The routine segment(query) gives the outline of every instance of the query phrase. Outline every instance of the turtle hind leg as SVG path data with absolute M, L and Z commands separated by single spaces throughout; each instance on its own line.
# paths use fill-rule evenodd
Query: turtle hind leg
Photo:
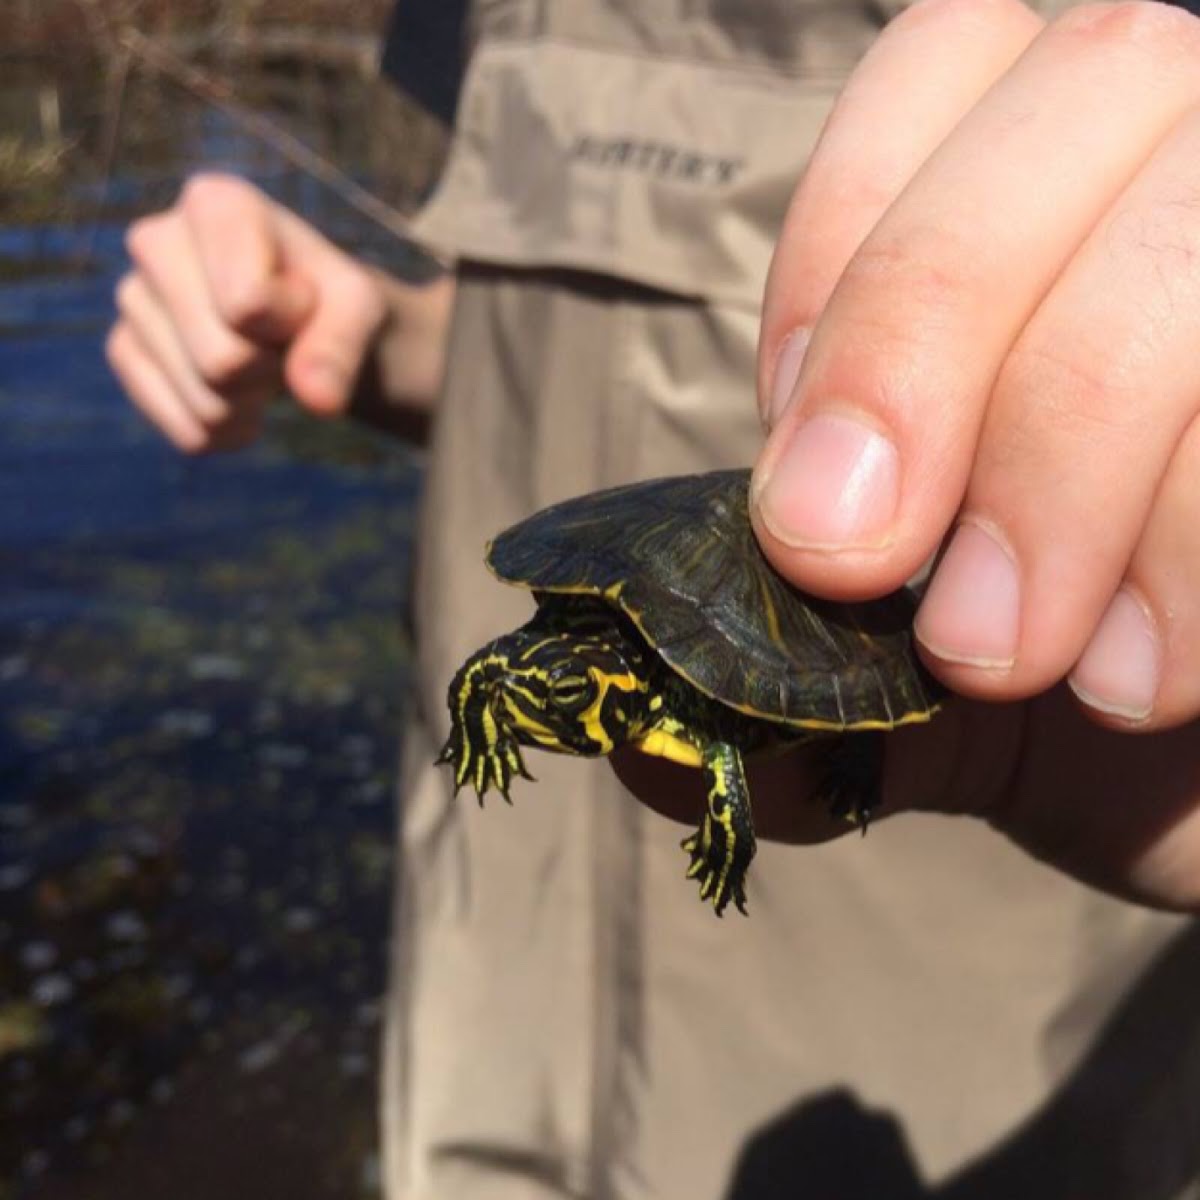
M 730 743 L 714 742 L 703 751 L 702 767 L 706 790 L 706 810 L 697 832 L 682 843 L 691 860 L 686 876 L 699 879 L 701 899 L 710 901 L 719 917 L 731 900 L 742 913 L 746 914 L 745 877 L 756 847 L 747 785 L 740 752 Z
M 877 732 L 859 732 L 836 737 L 825 746 L 821 758 L 821 774 L 816 796 L 826 804 L 831 815 L 860 827 L 864 834 L 881 801 L 885 734 Z

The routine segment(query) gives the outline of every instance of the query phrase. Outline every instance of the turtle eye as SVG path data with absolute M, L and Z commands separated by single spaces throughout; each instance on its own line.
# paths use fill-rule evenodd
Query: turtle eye
M 570 713 L 576 713 L 587 707 L 594 699 L 596 692 L 595 682 L 590 675 L 572 675 L 568 674 L 550 678 L 551 696 L 556 706 Z

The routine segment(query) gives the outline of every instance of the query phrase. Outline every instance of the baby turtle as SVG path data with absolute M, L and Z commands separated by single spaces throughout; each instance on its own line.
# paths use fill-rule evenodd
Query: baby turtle
M 745 913 L 745 876 L 756 846 L 743 756 L 822 738 L 829 742 L 822 796 L 835 812 L 864 825 L 879 798 L 882 752 L 880 731 L 929 720 L 938 708 L 939 689 L 917 660 L 910 631 L 917 598 L 909 588 L 867 603 L 832 603 L 807 596 L 784 581 L 766 561 L 752 532 L 748 512 L 748 470 L 729 470 L 639 483 L 576 498 L 547 508 L 499 535 L 487 548 L 486 563 L 499 580 L 532 590 L 538 611 L 526 625 L 485 645 L 457 672 L 447 695 L 453 729 L 437 761 L 453 766 L 457 788 L 470 784 L 481 798 L 494 786 L 507 800 L 513 776 L 527 777 L 520 745 L 585 756 L 606 755 L 622 744 L 703 770 L 708 803 L 697 832 L 683 842 L 702 895 L 720 915 L 730 901 Z

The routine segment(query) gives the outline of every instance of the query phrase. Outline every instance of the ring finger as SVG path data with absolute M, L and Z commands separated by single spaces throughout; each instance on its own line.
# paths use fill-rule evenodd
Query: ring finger
M 1200 422 L 1193 421 L 1180 443 L 1156 496 L 1153 508 L 1124 579 L 1069 679 L 1079 699 L 1105 722 L 1120 728 L 1157 729 L 1181 724 L 1200 716 L 1200 529 Z

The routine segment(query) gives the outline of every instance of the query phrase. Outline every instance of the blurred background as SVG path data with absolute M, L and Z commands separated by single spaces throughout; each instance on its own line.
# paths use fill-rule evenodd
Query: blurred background
M 0 0 L 0 1200 L 173 1196 L 356 1200 L 378 1194 L 374 1077 L 389 918 L 396 738 L 406 673 L 405 599 L 419 458 L 405 446 L 359 430 L 307 421 L 280 403 L 260 446 L 225 458 L 185 459 L 171 451 L 127 405 L 102 360 L 129 219 L 168 204 L 191 171 L 218 166 L 249 176 L 343 244 L 412 278 L 431 268 L 393 232 L 355 207 L 353 190 L 295 166 L 279 131 L 294 136 L 393 208 L 412 209 L 428 189 L 443 150 L 442 133 L 375 78 L 386 0 Z M 172 56 L 153 64 L 131 30 Z M 200 70 L 204 81 L 179 76 L 178 63 Z M 267 133 L 245 114 L 267 115 Z

